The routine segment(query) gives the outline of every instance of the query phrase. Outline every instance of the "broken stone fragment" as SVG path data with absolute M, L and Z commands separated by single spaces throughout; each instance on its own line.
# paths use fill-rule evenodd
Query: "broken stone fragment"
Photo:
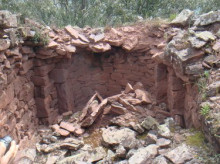
M 175 164 L 180 164 L 185 163 L 185 162 L 190 160 L 193 159 L 193 155 L 192 155 L 191 151 L 187 145 L 183 144 L 165 154 L 164 156 L 170 160 Z
M 97 42 L 101 41 L 105 38 L 105 34 L 103 33 L 96 35 L 92 34 L 90 35 L 90 39 L 95 42 Z
M 76 129 L 73 123 L 66 122 L 62 121 L 60 124 L 60 127 L 70 132 L 74 132 Z
M 50 41 L 52 42 L 48 42 L 50 43 L 46 46 L 49 48 L 54 48 L 58 47 L 59 44 L 54 41 Z
M 36 147 L 37 145 L 37 150 L 40 152 L 49 153 L 53 152 L 59 149 L 75 150 L 75 151 L 79 149 L 84 145 L 83 141 L 77 139 L 71 138 L 66 138 L 66 139 L 57 143 L 53 143 L 48 145 L 46 144 L 41 145 L 37 144 Z
M 144 103 L 148 103 L 148 104 L 153 102 L 150 100 L 150 96 L 148 92 L 140 89 L 137 89 L 135 90 L 136 98 L 139 99 Z
M 190 42 L 192 46 L 192 47 L 197 48 L 198 48 L 198 49 L 203 47 L 206 43 L 207 42 L 202 40 L 195 38 L 197 37 L 189 37 L 189 39 L 188 39 Z
M 53 125 L 51 128 L 59 135 L 63 136 L 67 136 L 71 133 L 69 131 L 59 128 L 61 127 L 57 124 Z
M 133 129 L 140 134 L 144 133 L 145 130 L 141 127 L 141 125 L 134 122 L 130 122 L 129 124 L 132 128 Z
M 147 116 L 143 122 L 142 121 L 141 126 L 147 130 L 156 129 L 157 127 L 158 125 L 159 127 L 159 123 L 152 117 L 151 116 Z
M 152 162 L 152 164 L 168 164 L 166 158 L 164 156 L 160 155 L 161 156 L 157 156 Z
M 83 41 L 87 43 L 91 42 L 89 41 L 88 38 L 81 34 L 79 34 L 79 38 Z
M 191 24 L 190 20 L 191 22 L 192 18 L 192 17 L 194 13 L 194 12 L 188 9 L 183 9 L 185 10 L 181 11 L 181 13 L 170 23 L 176 25 L 181 25 L 183 26 Z
M 158 146 L 153 144 L 146 147 L 140 148 L 139 148 L 129 159 L 128 163 L 131 164 L 151 164 L 154 158 L 158 153 L 157 148 L 158 150 Z
M 213 67 L 215 63 L 216 64 L 220 59 L 220 58 L 216 57 L 218 56 L 212 55 L 210 55 L 206 57 L 205 56 L 204 61 L 205 63 Z
M 103 144 L 107 146 L 116 146 L 120 144 L 125 148 L 130 149 L 135 148 L 137 145 L 136 133 L 128 128 L 117 129 L 116 127 L 109 127 L 103 130 L 102 136 Z
M 66 45 L 68 46 L 64 46 L 64 48 L 67 52 L 74 53 L 76 52 L 76 47 L 71 45 Z
M 201 31 L 203 32 L 199 32 L 195 33 L 195 36 L 198 38 L 203 40 L 207 42 L 207 41 L 212 40 L 212 41 L 216 39 L 216 36 L 214 35 L 209 31 Z
M 120 146 L 117 146 L 116 151 L 116 156 L 120 158 L 125 158 L 126 154 L 126 150 L 122 145 L 118 145 Z
M 78 47 L 83 47 L 81 48 L 86 47 L 88 46 L 88 43 L 85 42 L 80 40 L 81 39 L 72 39 L 71 41 L 71 45 L 72 44 Z
M 121 105 L 113 104 L 111 104 L 110 112 L 121 115 L 125 114 L 127 111 L 128 110 Z
M 202 73 L 203 73 L 204 69 L 202 65 L 203 64 L 198 64 L 196 63 L 193 65 L 186 66 L 185 70 L 186 68 L 185 72 L 186 74 L 191 75 L 198 75 Z
M 17 18 L 15 14 L 13 14 L 10 12 L 6 10 L 1 10 L 0 13 L 0 26 L 4 28 L 10 28 L 17 27 Z
M 212 49 L 215 51 L 220 53 L 220 38 L 219 41 L 218 39 L 214 45 L 213 45 Z
M 90 163 L 96 162 L 106 157 L 107 154 L 106 153 L 105 149 L 102 147 L 98 147 L 93 150 L 89 151 L 80 151 L 74 155 L 73 155 L 69 157 L 67 157 L 57 162 L 57 164 L 61 164 L 72 163 L 78 162 L 77 161 L 81 163 L 83 162 Z
M 110 50 L 111 48 L 111 47 L 108 43 L 104 43 L 100 42 L 101 43 L 91 44 L 90 43 L 89 48 L 93 51 L 98 53 L 101 52 L 105 52 Z
M 0 51 L 2 51 L 8 49 L 10 46 L 10 40 L 6 39 L 0 39 Z
M 132 105 L 126 100 L 122 98 L 119 97 L 119 103 L 121 103 L 126 109 L 134 112 L 138 112 L 140 113 L 143 111 L 140 111 Z
M 126 87 L 124 91 L 125 94 L 127 94 L 134 91 L 133 86 L 132 88 L 131 84 L 127 83 Z
M 146 138 L 146 143 L 149 144 L 156 144 L 157 142 L 157 137 L 155 133 L 154 135 L 154 133 L 150 131 L 147 135 Z
M 211 11 L 208 13 L 203 14 L 199 16 L 196 20 L 194 24 L 194 26 L 205 26 L 213 23 L 218 22 L 220 21 L 220 15 L 219 17 L 220 13 L 220 10 L 216 11 Z
M 163 138 L 159 138 L 156 143 L 159 147 L 164 148 L 166 148 L 170 146 L 171 142 L 171 140 Z
M 79 34 L 77 30 L 76 30 L 70 25 L 69 25 L 65 27 L 65 29 L 74 39 L 78 39 L 79 38 Z
M 79 127 L 77 127 L 74 131 L 74 135 L 79 136 L 81 136 L 85 131 L 85 130 Z
M 139 40 L 137 36 L 132 36 L 130 37 L 125 39 L 122 46 L 123 49 L 130 51 L 135 48 L 135 47 L 138 43 L 138 39 Z
M 162 124 L 164 125 L 159 125 L 158 128 L 158 132 L 159 136 L 166 138 L 170 138 L 171 136 L 171 134 L 170 129 L 169 129 L 167 124 Z

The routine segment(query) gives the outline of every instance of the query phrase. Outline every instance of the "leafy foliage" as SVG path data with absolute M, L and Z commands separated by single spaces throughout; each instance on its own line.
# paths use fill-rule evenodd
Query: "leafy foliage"
M 19 13 L 30 18 L 34 18 L 48 25 L 54 25 L 62 27 L 68 24 L 75 25 L 82 27 L 86 25 L 95 26 L 118 25 L 127 22 L 133 22 L 139 18 L 151 18 L 155 17 L 172 18 L 183 9 L 188 8 L 195 11 L 198 14 L 210 11 L 219 9 L 220 4 L 220 0 L 162 0 L 164 1 L 158 0 L 0 0 L 0 9 L 6 9 L 11 11 L 15 13 Z
M 211 108 L 210 108 L 209 104 L 205 104 L 205 105 L 201 107 L 200 114 L 204 116 L 207 116 L 208 115 Z

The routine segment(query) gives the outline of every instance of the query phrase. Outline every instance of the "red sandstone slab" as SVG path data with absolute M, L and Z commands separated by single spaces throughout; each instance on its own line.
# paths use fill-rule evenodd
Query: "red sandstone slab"
M 74 125 L 74 124 L 67 122 L 62 121 L 60 124 L 60 127 L 70 132 L 74 132 L 76 129 Z
M 78 39 L 79 38 L 79 34 L 77 30 L 76 30 L 70 25 L 69 25 L 65 27 L 65 29 L 73 38 Z

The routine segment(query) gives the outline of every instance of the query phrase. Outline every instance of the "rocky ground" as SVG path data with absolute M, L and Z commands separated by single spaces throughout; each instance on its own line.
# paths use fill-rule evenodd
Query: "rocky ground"
M 154 100 L 143 88 L 142 83 L 138 83 L 132 87 L 129 83 L 125 90 L 120 94 L 104 99 L 97 93 L 91 98 L 82 112 L 73 114 L 70 112 L 64 113 L 58 122 L 50 128 L 46 127 L 42 127 L 38 132 L 40 136 L 39 143 L 36 144 L 36 149 L 26 149 L 20 152 L 16 159 L 18 164 L 25 164 L 29 163 L 42 164 L 42 163 L 51 164 L 55 163 L 60 164 L 76 164 L 88 163 L 109 164 L 113 163 L 124 164 L 164 164 L 169 163 L 180 164 L 184 163 L 188 164 L 213 163 L 219 162 L 219 157 L 206 142 L 202 132 L 191 129 L 184 129 L 177 125 L 175 121 L 166 113 L 166 104 L 154 105 Z

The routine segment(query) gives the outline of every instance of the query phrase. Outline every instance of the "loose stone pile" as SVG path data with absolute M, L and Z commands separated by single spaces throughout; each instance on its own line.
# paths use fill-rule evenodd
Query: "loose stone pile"
M 51 129 L 43 128 L 38 131 L 41 137 L 40 142 L 36 144 L 36 149 L 30 149 L 23 152 L 30 154 L 25 156 L 17 159 L 18 164 L 29 163 L 33 162 L 37 164 L 45 163 L 50 164 L 56 163 L 59 164 L 73 164 L 88 163 L 109 164 L 113 163 L 124 164 L 166 164 L 171 162 L 175 164 L 180 164 L 184 163 L 191 164 L 201 162 L 199 158 L 199 153 L 204 150 L 190 146 L 186 143 L 187 136 L 193 135 L 193 133 L 183 129 L 175 123 L 173 119 L 169 117 L 162 107 L 155 106 L 147 91 L 144 90 L 142 84 L 139 82 L 132 87 L 129 83 L 125 90 L 120 94 L 104 99 L 97 93 L 90 99 L 85 107 L 80 113 L 74 114 L 70 112 L 63 114 L 58 123 L 52 126 Z M 90 133 L 88 128 L 98 124 Z M 103 118 L 110 115 L 107 124 Z M 159 110 L 159 116 L 157 114 Z

